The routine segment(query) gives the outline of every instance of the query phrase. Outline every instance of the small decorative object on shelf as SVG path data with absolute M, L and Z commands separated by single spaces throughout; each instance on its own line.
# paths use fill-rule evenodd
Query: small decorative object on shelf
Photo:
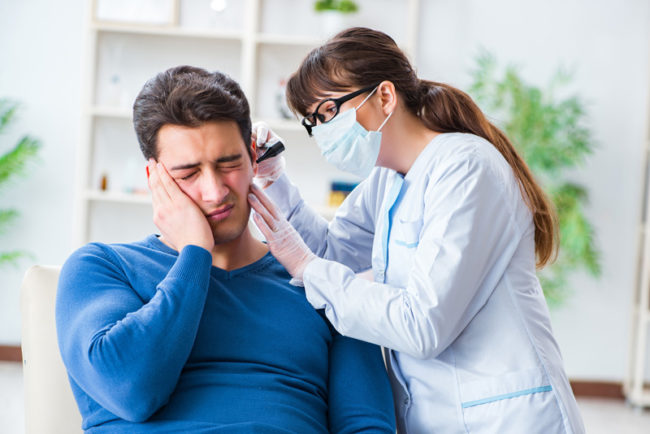
M 355 183 L 343 181 L 333 181 L 331 185 L 329 197 L 329 201 L 328 205 L 331 207 L 337 207 L 341 205 L 341 204 L 349 194 L 359 183 Z
M 321 18 L 321 30 L 322 36 L 327 37 L 332 36 L 345 28 L 352 26 L 349 18 L 357 12 L 359 8 L 355 1 L 351 0 L 317 0 L 314 4 L 314 8 Z
M 286 86 L 287 80 L 283 78 L 279 80 L 278 86 L 275 97 L 276 101 L 276 109 L 279 115 L 283 119 L 294 119 L 293 113 L 291 111 L 287 103 L 286 98 Z
M 100 180 L 100 191 L 107 191 L 108 187 L 108 177 L 106 173 L 102 173 Z

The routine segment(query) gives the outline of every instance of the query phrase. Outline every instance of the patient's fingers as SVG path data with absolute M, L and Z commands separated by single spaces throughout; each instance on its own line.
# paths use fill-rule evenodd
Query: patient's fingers
M 154 204 L 161 204 L 171 200 L 171 199 L 165 189 L 162 185 L 157 167 L 153 160 L 150 160 L 149 166 L 149 186 L 151 190 L 152 194 L 152 200 Z
M 163 164 L 159 162 L 157 165 L 159 178 L 163 187 L 169 196 L 171 200 L 176 202 L 185 200 L 187 196 L 180 188 L 176 182 L 167 171 L 167 170 Z

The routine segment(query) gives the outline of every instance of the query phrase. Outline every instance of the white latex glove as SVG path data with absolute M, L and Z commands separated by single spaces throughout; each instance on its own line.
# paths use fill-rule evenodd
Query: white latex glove
M 263 161 L 258 164 L 258 170 L 254 180 L 257 185 L 263 188 L 267 187 L 280 177 L 284 170 L 285 166 L 285 158 L 281 154 Z M 257 122 L 252 125 L 252 139 L 256 146 L 256 159 L 263 155 L 266 151 L 268 146 L 274 145 L 277 141 L 284 141 L 277 134 L 272 131 L 266 123 L 262 122 Z
M 272 254 L 287 270 L 295 280 L 302 281 L 303 272 L 307 265 L 316 257 L 305 243 L 300 235 L 286 219 L 280 213 L 267 195 L 257 186 L 251 184 L 251 192 L 248 196 L 248 200 L 254 211 L 253 218 L 256 225 L 265 238 Z

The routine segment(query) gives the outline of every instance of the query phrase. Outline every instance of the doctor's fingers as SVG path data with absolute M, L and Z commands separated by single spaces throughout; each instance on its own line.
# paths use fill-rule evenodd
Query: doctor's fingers
M 253 194 L 259 201 L 264 208 L 278 221 L 282 219 L 282 215 L 273 202 L 263 191 L 261 188 L 254 184 L 251 183 L 250 190 Z
M 269 247 L 273 246 L 275 241 L 274 233 L 269 227 L 265 221 L 257 212 L 253 211 L 253 219 L 255 224 L 262 234 L 265 240 L 269 243 Z
M 275 232 L 279 229 L 279 225 L 280 223 L 260 201 L 257 196 L 253 194 L 248 194 L 248 201 L 251 206 L 255 211 L 254 218 L 258 217 L 263 221 L 265 225 L 270 231 Z
M 270 137 L 270 131 L 269 126 L 262 122 L 257 123 L 253 124 L 252 131 L 252 137 L 256 144 L 256 147 L 263 147 L 268 141 Z

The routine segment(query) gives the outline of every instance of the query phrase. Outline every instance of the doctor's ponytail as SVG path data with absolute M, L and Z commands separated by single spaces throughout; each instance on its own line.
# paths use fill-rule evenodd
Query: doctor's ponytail
M 469 133 L 482 137 L 495 146 L 509 164 L 519 182 L 520 190 L 525 201 L 532 213 L 535 226 L 535 244 L 537 260 L 537 266 L 541 267 L 554 259 L 557 253 L 557 225 L 556 216 L 553 205 L 536 181 L 528 166 L 518 153 L 506 135 L 498 128 L 488 121 L 480 109 L 466 93 L 447 84 L 423 80 L 419 80 L 418 88 L 419 102 L 416 114 L 428 128 L 440 133 L 451 132 L 460 132 Z
M 324 92 L 343 91 L 370 86 L 385 80 L 392 82 L 408 110 L 421 119 L 426 127 L 439 133 L 456 132 L 471 133 L 487 140 L 495 146 L 510 165 L 519 183 L 522 195 L 533 216 L 535 227 L 535 246 L 538 268 L 543 266 L 556 257 L 558 243 L 556 217 L 552 204 L 534 178 L 529 168 L 504 133 L 488 121 L 480 109 L 466 93 L 447 84 L 419 79 L 406 56 L 391 37 L 381 32 L 366 28 L 355 27 L 345 30 L 336 35 L 323 45 L 311 51 L 287 83 L 287 100 L 292 110 L 304 116 L 311 105 L 326 96 Z

